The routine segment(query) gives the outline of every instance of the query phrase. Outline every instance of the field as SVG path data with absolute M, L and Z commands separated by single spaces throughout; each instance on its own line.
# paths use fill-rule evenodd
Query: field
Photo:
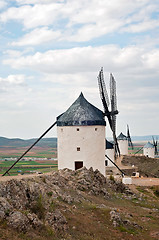
M 9 171 L 10 175 L 27 174 L 31 174 L 37 172 L 44 173 L 49 172 L 53 170 L 57 170 L 57 161 L 45 160 L 44 161 L 40 160 L 41 161 L 20 161 Z M 3 174 L 14 162 L 15 161 L 0 161 L 0 174 Z
M 57 156 L 57 149 L 55 148 L 47 147 L 43 147 L 35 146 L 27 153 L 26 157 L 30 157 L 45 158 L 56 158 Z M 0 158 L 7 158 L 14 157 L 12 158 L 19 157 L 31 146 L 23 147 L 19 147 L 3 146 L 4 147 L 0 147 Z
M 145 142 L 134 142 L 133 145 L 133 150 L 130 146 L 128 151 L 130 155 L 131 154 L 137 154 L 135 153 L 139 154 L 142 154 L 143 152 L 143 146 L 147 143 Z

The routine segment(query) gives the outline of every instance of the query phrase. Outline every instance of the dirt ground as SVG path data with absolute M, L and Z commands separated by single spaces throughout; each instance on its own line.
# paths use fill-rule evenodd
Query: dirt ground
M 33 174 L 20 175 L 14 176 L 9 176 L 5 175 L 7 176 L 2 176 L 1 174 L 0 178 L 0 183 L 2 181 L 6 181 L 14 179 L 19 179 L 30 178 L 39 176 L 40 174 L 35 173 Z M 53 172 L 50 172 L 42 174 L 43 175 L 49 175 Z
M 132 178 L 132 184 L 139 186 L 159 186 L 159 178 Z

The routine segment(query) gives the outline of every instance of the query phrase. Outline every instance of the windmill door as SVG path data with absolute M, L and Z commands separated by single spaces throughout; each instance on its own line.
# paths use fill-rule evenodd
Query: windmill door
M 75 164 L 75 170 L 79 169 L 83 167 L 83 162 L 81 161 L 76 161 Z

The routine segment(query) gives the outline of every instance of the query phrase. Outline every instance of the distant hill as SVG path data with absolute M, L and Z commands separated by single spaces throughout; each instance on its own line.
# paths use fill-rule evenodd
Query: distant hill
M 159 135 L 147 135 L 145 136 L 131 136 L 132 141 L 141 142 L 149 141 L 152 142 L 152 136 L 156 139 L 158 139 L 159 141 Z M 114 139 L 108 137 L 107 139 L 111 141 Z
M 26 140 L 18 138 L 14 138 L 10 139 L 11 138 L 0 137 L 0 147 L 5 147 L 3 146 L 10 147 L 27 147 L 32 145 L 37 139 L 37 138 L 30 139 Z M 38 142 L 36 146 L 43 147 L 49 147 L 56 148 L 57 146 L 57 138 L 43 138 Z M 152 135 L 148 135 L 146 136 L 132 136 L 132 141 L 152 141 Z M 153 135 L 154 137 L 159 139 L 159 135 Z M 111 140 L 109 137 L 108 140 Z
M 156 138 L 159 139 L 159 135 L 148 135 L 146 136 L 133 136 L 131 137 L 132 141 L 152 141 L 152 136 L 156 139 Z
M 9 139 L 11 138 L 0 137 L 0 147 L 5 147 L 3 146 L 10 147 L 27 147 L 33 144 L 37 139 L 37 138 L 25 140 L 17 138 Z M 57 146 L 57 138 L 44 138 L 40 140 L 37 144 L 37 146 L 44 147 L 49 147 L 56 148 Z

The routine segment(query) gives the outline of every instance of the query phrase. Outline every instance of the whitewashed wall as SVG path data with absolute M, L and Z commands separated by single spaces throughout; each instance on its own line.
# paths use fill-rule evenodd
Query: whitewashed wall
M 155 148 L 143 148 L 143 154 L 146 156 L 151 157 L 149 158 L 154 158 L 155 156 Z
M 108 157 L 114 162 L 114 149 L 106 149 L 105 152 Z M 114 165 L 111 161 L 106 158 L 106 159 L 108 163 L 108 165 L 106 166 L 110 167 L 114 167 Z
M 74 170 L 75 170 L 75 161 L 83 161 L 83 165 L 87 168 L 93 167 L 94 170 L 97 169 L 105 176 L 105 126 L 64 126 L 62 127 L 57 127 L 58 145 L 58 168 L 61 169 L 68 168 Z M 80 151 L 77 151 L 77 147 L 80 147 Z M 79 131 L 76 130 L 79 129 Z
M 128 155 L 128 140 L 118 140 L 119 150 L 120 148 L 120 154 L 123 155 Z

